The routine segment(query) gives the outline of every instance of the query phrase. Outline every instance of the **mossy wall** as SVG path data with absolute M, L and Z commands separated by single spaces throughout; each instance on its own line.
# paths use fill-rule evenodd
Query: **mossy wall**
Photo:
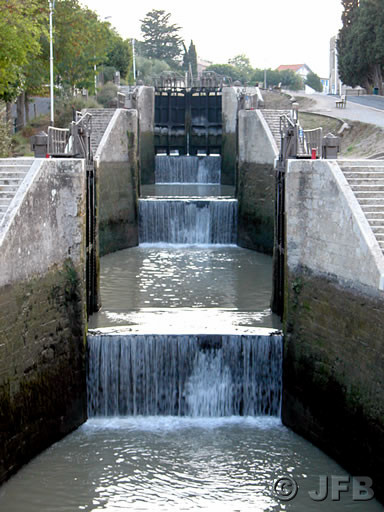
M 13 207 L 13 212 L 0 234 L 0 472 L 0 483 L 41 451 L 86 421 L 85 349 L 86 322 L 85 289 L 86 178 L 84 160 L 45 159 L 35 162 Z
M 137 190 L 137 173 L 125 162 L 120 163 L 116 162 L 102 162 L 100 165 L 99 184 L 99 238 L 100 256 L 119 250 L 138 245 L 137 199 L 138 197 Z
M 52 268 L 43 276 L 0 288 L 0 476 L 0 483 L 6 479 L 23 464 L 84 422 L 86 418 L 85 347 L 84 305 L 83 300 L 84 292 L 81 277 L 82 269 L 76 269 L 68 259 L 64 265 Z
M 288 272 L 287 281 L 284 328 L 285 334 L 285 349 L 283 375 L 283 402 L 282 417 L 284 424 L 311 441 L 334 458 L 354 475 L 363 475 L 372 477 L 375 491 L 379 498 L 384 499 L 384 387 L 384 322 L 383 318 L 384 304 L 383 292 L 369 288 L 358 288 L 341 284 L 329 275 L 316 274 L 304 267 Z
M 140 168 L 141 184 L 155 184 L 155 163 L 154 140 L 154 135 L 153 131 L 140 131 L 140 140 L 139 144 L 140 150 Z
M 107 130 L 102 143 L 99 147 L 96 157 L 97 167 L 97 182 L 98 232 L 100 256 L 119 250 L 138 245 L 138 206 L 139 184 L 138 125 L 138 115 L 136 110 L 121 110 L 116 113 Z
M 242 162 L 239 169 L 238 198 L 239 202 L 238 225 L 238 245 L 246 248 L 255 250 L 272 255 L 274 243 L 274 209 L 275 181 L 273 165 Z

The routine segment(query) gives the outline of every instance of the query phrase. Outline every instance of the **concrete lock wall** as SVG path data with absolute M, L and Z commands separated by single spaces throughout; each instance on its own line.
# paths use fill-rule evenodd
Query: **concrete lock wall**
M 259 110 L 241 110 L 239 114 L 239 144 L 238 185 L 239 214 L 238 227 L 238 244 L 243 247 L 272 254 L 274 242 L 275 166 L 275 162 L 278 155 L 278 149 L 268 125 Z
M 95 154 L 95 160 L 97 172 L 99 225 L 98 225 L 100 256 L 111 252 L 138 245 L 138 231 L 137 208 L 139 191 L 138 160 L 138 115 L 136 110 L 128 110 L 118 109 L 111 120 Z
M 384 495 L 383 473 L 384 453 L 378 448 L 384 444 L 384 351 L 383 326 L 384 294 L 381 288 L 384 265 L 384 257 L 356 199 L 336 162 L 316 161 L 290 161 L 286 180 L 286 287 L 284 321 L 285 341 L 283 399 L 282 419 L 285 424 L 314 443 L 332 456 L 354 475 L 366 475 L 372 478 L 376 494 L 383 499 Z
M 153 184 L 155 181 L 155 160 L 154 137 L 155 98 L 155 91 L 153 87 L 142 86 L 139 89 L 136 96 L 135 107 L 137 109 L 139 117 L 139 141 L 140 167 L 140 182 L 143 184 Z
M 235 185 L 236 177 L 237 151 L 237 126 L 238 104 L 238 99 L 235 87 L 224 87 L 222 90 L 222 159 L 221 180 L 222 185 Z
M 80 425 L 86 418 L 85 357 L 85 250 L 86 180 L 83 160 L 36 160 L 13 201 L 10 215 L 0 231 L 0 465 L 0 482 L 4 481 L 23 464 L 45 448 Z

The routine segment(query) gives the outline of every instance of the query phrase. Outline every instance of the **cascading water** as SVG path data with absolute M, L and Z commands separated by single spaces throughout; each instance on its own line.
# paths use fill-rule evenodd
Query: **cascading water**
M 235 244 L 237 237 L 237 201 L 233 199 L 204 200 L 180 199 L 160 199 L 140 199 L 139 204 L 139 237 L 140 243 L 156 243 L 160 242 L 178 244 Z
M 237 239 L 237 200 L 211 197 L 204 199 L 200 197 L 156 197 L 139 200 L 139 236 L 140 244 L 147 243 L 196 244 L 235 244 Z M 173 156 L 157 155 L 156 160 L 156 168 L 155 172 L 156 184 L 182 184 L 186 187 L 198 184 L 202 187 L 220 183 L 221 173 L 221 156 Z
M 174 335 L 117 335 L 94 335 L 88 337 L 88 413 L 90 417 L 99 416 L 162 415 L 202 417 L 216 417 L 237 415 L 252 416 L 264 415 L 280 416 L 282 369 L 282 336 L 278 335 L 213 335 L 178 336 Z
M 164 183 L 170 183 L 174 184 L 179 183 L 219 184 L 221 175 L 221 158 L 219 155 L 215 156 L 173 156 L 157 155 L 155 159 L 155 180 L 157 184 Z

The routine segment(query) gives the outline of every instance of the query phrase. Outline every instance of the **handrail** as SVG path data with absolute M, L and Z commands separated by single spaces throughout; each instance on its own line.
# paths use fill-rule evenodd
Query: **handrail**
M 67 146 L 69 138 L 69 129 L 63 129 L 50 126 L 48 128 L 48 149 L 47 147 L 48 154 L 63 154 L 67 153 Z
M 318 157 L 321 158 L 322 156 L 322 149 L 323 131 L 322 127 L 310 130 L 304 130 L 303 133 L 304 150 L 305 154 L 311 155 L 312 149 L 316 149 Z

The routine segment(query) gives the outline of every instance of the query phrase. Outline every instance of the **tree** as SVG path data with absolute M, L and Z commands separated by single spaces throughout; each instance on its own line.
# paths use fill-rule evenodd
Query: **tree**
M 313 89 L 318 92 L 322 92 L 323 88 L 320 78 L 316 73 L 310 72 L 307 76 L 305 83 L 307 85 Z
M 70 87 L 72 91 L 76 88 L 91 88 L 94 82 L 94 67 L 102 64 L 106 57 L 110 35 L 109 22 L 100 22 L 96 13 L 79 5 L 78 0 L 58 0 L 56 4 L 55 23 L 55 65 L 58 82 L 65 86 Z
M 232 81 L 241 80 L 241 74 L 238 69 L 233 66 L 229 64 L 212 64 L 206 68 L 206 71 L 212 71 L 220 75 L 228 78 L 232 80 Z
M 183 69 L 188 72 L 189 70 L 189 66 L 191 66 L 192 76 L 197 77 L 198 72 L 197 71 L 197 55 L 196 48 L 192 40 L 191 39 L 190 45 L 188 51 L 186 48 L 183 42 L 183 46 L 184 51 L 183 60 Z
M 109 46 L 104 64 L 115 69 L 119 71 L 122 78 L 126 78 L 129 73 L 132 66 L 132 49 L 130 39 L 123 40 L 115 30 L 110 30 L 110 39 Z
M 384 13 L 382 0 L 374 0 L 348 1 L 343 1 L 344 9 L 342 18 L 343 26 L 339 32 L 337 44 L 339 71 L 340 78 L 344 83 L 353 87 L 359 85 L 371 91 L 373 87 L 377 87 L 380 93 L 383 93 L 382 80 L 384 65 L 384 37 L 382 28 L 384 23 Z
M 182 50 L 182 39 L 179 35 L 180 27 L 174 24 L 170 24 L 169 21 L 171 14 L 167 13 L 163 10 L 158 10 L 154 9 L 148 12 L 143 20 L 140 20 L 142 24 L 141 29 L 144 40 L 141 49 L 143 56 L 166 61 L 170 66 L 174 66 L 179 63 Z
M 254 71 L 251 66 L 249 58 L 244 54 L 240 54 L 228 60 L 228 64 L 232 66 L 237 70 L 237 74 L 238 78 L 237 79 L 244 83 L 250 81 Z
M 31 58 L 39 55 L 40 51 L 40 37 L 46 31 L 45 27 L 47 23 L 48 16 L 46 4 L 38 0 L 29 0 L 26 2 L 23 0 L 0 0 L 0 98 L 7 102 L 12 101 L 17 95 L 22 87 L 24 79 L 23 72 L 23 68 Z
M 154 85 L 154 79 L 159 76 L 162 72 L 170 71 L 170 67 L 165 61 L 161 61 L 157 59 L 150 59 L 140 56 L 136 58 L 137 79 L 143 82 L 147 85 Z

